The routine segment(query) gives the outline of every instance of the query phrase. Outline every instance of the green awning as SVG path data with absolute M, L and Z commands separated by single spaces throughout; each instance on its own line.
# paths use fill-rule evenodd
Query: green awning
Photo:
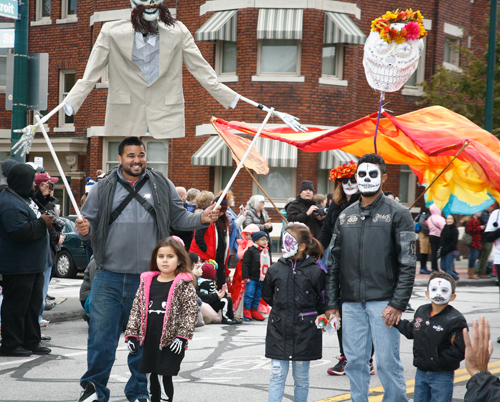
M 231 152 L 220 136 L 216 135 L 210 137 L 198 150 L 192 157 L 192 165 L 203 166 L 232 166 L 232 162 L 233 160 Z
M 259 12 L 257 28 L 257 39 L 291 39 L 302 40 L 303 24 L 303 9 L 259 9 Z
M 358 159 L 356 156 L 350 154 L 343 151 L 336 149 L 338 150 L 334 150 L 324 151 L 319 154 L 318 163 L 318 169 L 327 169 L 329 170 L 341 165 L 344 163 L 348 163 L 351 161 L 357 163 Z
M 236 42 L 237 40 L 237 16 L 238 10 L 229 10 L 225 11 L 216 12 L 201 26 L 195 34 L 195 41 L 207 41 L 212 42 L 218 40 Z
M 361 30 L 346 14 L 330 12 L 325 12 L 324 35 L 323 44 L 330 44 L 344 43 L 355 44 L 364 44 L 367 38 L 365 34 Z
M 221 137 L 217 135 L 213 135 L 198 149 L 192 157 L 191 165 L 204 166 L 232 166 L 232 157 L 231 152 Z M 282 167 L 297 168 L 297 148 L 283 142 L 262 138 L 258 138 L 256 146 L 260 153 L 267 162 L 269 167 Z

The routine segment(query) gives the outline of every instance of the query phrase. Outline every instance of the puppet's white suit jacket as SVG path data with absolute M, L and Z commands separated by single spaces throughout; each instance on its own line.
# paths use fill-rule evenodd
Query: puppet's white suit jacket
M 120 20 L 104 24 L 92 50 L 82 79 L 78 80 L 65 99 L 73 108 L 76 113 L 107 67 L 109 82 L 105 126 L 105 136 L 138 136 L 143 135 L 147 126 L 152 136 L 156 138 L 170 138 L 183 137 L 185 133 L 184 104 L 182 81 L 182 67 L 184 63 L 189 71 L 214 98 L 227 109 L 238 94 L 217 81 L 217 75 L 203 57 L 189 31 L 181 22 L 177 21 L 174 27 L 167 27 L 159 21 L 160 58 L 158 79 L 148 84 L 139 68 L 132 60 L 132 56 L 135 34 L 130 20 Z

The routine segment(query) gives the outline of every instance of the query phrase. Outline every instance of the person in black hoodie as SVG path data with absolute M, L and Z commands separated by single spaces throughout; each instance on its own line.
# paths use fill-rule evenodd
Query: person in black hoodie
M 311 360 L 317 360 L 322 358 L 322 332 L 315 324 L 316 317 L 324 312 L 325 271 L 316 264 L 317 259 L 321 258 L 323 254 L 323 249 L 320 243 L 312 237 L 310 232 L 304 224 L 288 224 L 283 236 L 283 256 L 274 264 L 270 268 L 265 277 L 262 292 L 262 297 L 272 308 L 268 321 L 266 340 L 265 356 L 272 359 L 271 373 L 268 402 L 282 401 L 290 360 L 292 364 L 294 383 L 294 401 L 306 402 L 309 388 L 309 366 Z
M 457 285 L 451 276 L 442 272 L 436 272 L 431 274 L 426 293 L 431 302 L 418 308 L 411 322 L 404 319 L 394 326 L 408 339 L 414 339 L 413 350 L 413 363 L 417 370 L 415 380 L 414 402 L 451 402 L 453 393 L 454 371 L 460 367 L 460 362 L 465 358 L 465 347 L 463 329 L 468 327 L 464 316 L 457 310 L 448 304 L 456 298 L 455 290 Z
M 446 224 L 441 233 L 440 241 L 441 249 L 441 269 L 452 277 L 456 281 L 460 280 L 458 276 L 454 271 L 454 262 L 456 257 L 459 253 L 457 247 L 459 234 L 456 225 L 456 221 L 453 215 L 449 214 L 446 219 Z
M 41 335 L 38 317 L 42 306 L 44 277 L 42 272 L 52 265 L 49 246 L 49 238 L 47 228 L 52 225 L 54 217 L 40 213 L 39 206 L 33 201 L 35 169 L 25 164 L 18 164 L 12 167 L 7 178 L 8 187 L 0 193 L 0 247 L 2 254 L 0 261 L 0 272 L 3 277 L 3 303 L 1 312 L 2 330 L 2 345 L 0 349 L 0 356 L 29 356 L 33 354 L 48 354 L 52 350 L 41 345 Z
M 314 187 L 312 182 L 308 180 L 305 180 L 301 182 L 297 198 L 286 205 L 285 208 L 287 215 L 287 220 L 290 222 L 300 222 L 305 224 L 309 229 L 314 238 L 318 239 L 320 235 L 321 230 L 325 216 L 321 216 L 317 215 L 318 208 L 313 200 L 314 192 Z

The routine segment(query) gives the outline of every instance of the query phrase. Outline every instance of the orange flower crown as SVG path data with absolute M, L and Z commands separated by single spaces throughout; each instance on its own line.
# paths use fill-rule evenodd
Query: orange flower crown
M 330 180 L 334 180 L 341 179 L 347 177 L 353 177 L 357 169 L 357 166 L 355 162 L 351 161 L 349 161 L 349 165 L 345 163 L 331 170 L 329 178 Z
M 423 17 L 420 11 L 413 12 L 412 9 L 400 12 L 399 9 L 392 12 L 390 11 L 386 12 L 383 16 L 372 21 L 371 27 L 371 31 L 379 32 L 380 38 L 389 43 L 395 42 L 398 43 L 402 43 L 409 40 L 416 40 L 424 37 L 428 34 L 423 25 Z M 402 23 L 406 24 L 401 30 L 397 30 L 390 25 L 395 23 Z

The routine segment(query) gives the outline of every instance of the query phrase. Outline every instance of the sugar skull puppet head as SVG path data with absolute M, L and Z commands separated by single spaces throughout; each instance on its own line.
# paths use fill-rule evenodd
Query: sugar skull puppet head
M 162 21 L 167 26 L 174 26 L 175 20 L 163 0 L 130 0 L 132 7 L 131 21 L 135 31 L 143 34 L 144 35 L 152 35 L 158 33 L 157 20 Z
M 372 23 L 372 30 L 365 44 L 364 49 L 363 63 L 367 80 L 370 86 L 377 91 L 392 92 L 399 90 L 408 80 L 418 67 L 418 61 L 424 47 L 422 38 L 428 35 L 423 26 L 423 17 L 418 10 L 414 13 L 411 9 L 403 12 L 388 12 L 380 18 L 375 19 Z

